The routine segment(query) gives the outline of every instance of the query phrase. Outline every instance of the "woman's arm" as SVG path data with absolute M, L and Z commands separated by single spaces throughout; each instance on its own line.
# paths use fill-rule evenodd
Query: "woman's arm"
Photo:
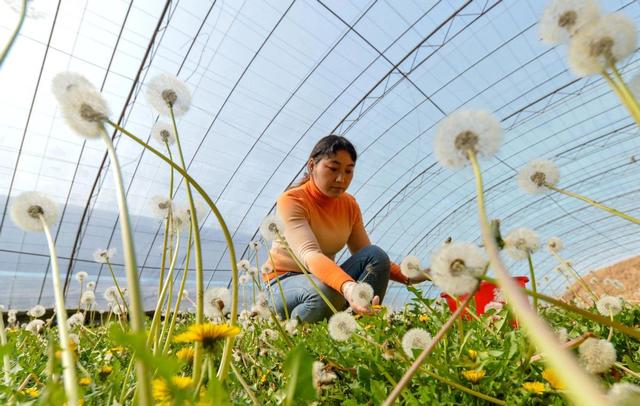
M 309 224 L 304 201 L 290 194 L 284 194 L 277 200 L 277 212 L 285 224 L 285 239 L 294 253 L 315 277 L 340 293 L 343 283 L 354 280 L 345 272 L 331 259 L 323 254 L 315 235 Z

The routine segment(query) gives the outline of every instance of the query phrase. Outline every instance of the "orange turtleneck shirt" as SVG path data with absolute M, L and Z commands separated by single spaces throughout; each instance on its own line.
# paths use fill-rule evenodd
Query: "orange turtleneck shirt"
M 341 293 L 342 283 L 354 280 L 335 263 L 335 256 L 346 244 L 352 254 L 369 245 L 370 241 L 364 226 L 359 206 L 352 195 L 344 193 L 335 198 L 327 196 L 320 191 L 313 181 L 309 180 L 302 185 L 288 190 L 279 196 L 276 207 L 277 213 L 284 222 L 285 226 L 284 236 L 291 249 L 312 274 L 325 284 Z M 274 271 L 265 275 L 266 281 L 285 272 L 302 272 L 282 245 L 274 240 L 271 249 L 271 258 Z M 399 264 L 391 262 L 391 279 L 406 284 L 408 279 L 400 272 Z

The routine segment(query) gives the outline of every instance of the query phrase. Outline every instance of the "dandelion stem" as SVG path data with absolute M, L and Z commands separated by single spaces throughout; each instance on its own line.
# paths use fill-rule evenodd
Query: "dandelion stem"
M 11 373 L 10 360 L 8 354 L 3 354 L 3 365 L 4 379 L 5 385 L 9 387 L 11 380 Z M 0 346 L 7 346 L 7 340 L 5 328 L 4 323 L 4 317 L 3 312 L 1 307 L 0 310 Z
M 530 306 L 527 297 L 523 294 L 521 289 L 510 276 L 500 257 L 498 248 L 489 223 L 486 214 L 482 176 L 475 152 L 469 149 L 468 155 L 475 177 L 479 219 L 483 238 L 492 266 L 498 277 L 501 288 L 505 293 L 510 306 L 521 322 L 533 343 L 549 355 L 549 364 L 559 371 L 560 378 L 564 380 L 572 390 L 568 391 L 568 395 L 576 404 L 607 405 L 606 399 L 596 384 L 578 365 L 574 358 L 565 350 L 561 347 L 552 331 Z
M 621 93 L 623 94 L 626 101 L 626 105 L 627 109 L 631 112 L 632 117 L 636 120 L 637 124 L 640 125 L 640 121 L 638 120 L 640 117 L 640 107 L 637 100 L 632 92 L 625 82 L 615 64 L 611 64 L 611 68 L 614 75 L 618 82 L 617 84 Z M 609 75 L 608 81 L 612 80 Z
M 204 323 L 204 285 L 203 274 L 202 251 L 199 226 L 198 221 L 197 214 L 189 180 L 187 180 L 186 186 L 190 215 L 190 219 L 193 229 L 195 256 L 196 288 L 196 312 L 195 317 L 197 325 Z M 171 103 L 167 103 L 173 127 L 178 153 L 183 170 L 187 173 L 187 167 L 182 150 L 172 105 Z M 202 344 L 196 341 L 195 346 L 195 352 L 193 366 L 193 377 L 195 381 L 200 377 L 203 353 Z
M 158 301 L 159 299 L 162 288 L 166 266 L 167 250 L 169 235 L 172 221 L 172 210 L 170 208 L 169 212 L 165 222 L 165 228 L 163 238 L 162 255 L 161 257 L 160 272 L 158 280 Z
M 567 261 L 558 254 L 552 251 L 552 254 L 557 258 L 561 265 L 566 265 L 572 272 L 573 277 L 577 280 L 582 287 L 590 294 L 596 303 L 599 299 L 599 298 L 589 287 L 581 276 L 577 272 L 573 267 L 569 261 Z
M 290 316 L 289 315 L 287 304 L 285 297 L 283 288 L 279 277 L 276 277 L 276 282 L 278 286 L 281 299 L 283 303 L 284 310 L 286 319 L 289 320 Z M 273 258 L 269 249 L 267 251 L 269 258 L 270 264 L 274 264 Z M 270 289 L 271 284 L 267 281 L 267 285 Z
M 128 306 L 125 300 L 124 295 L 116 278 L 110 262 L 109 258 L 107 258 L 105 263 L 106 263 L 112 277 L 115 286 L 126 310 L 128 314 L 129 312 Z M 120 307 L 120 303 L 116 303 L 119 307 Z
M 22 0 L 22 4 L 21 11 L 19 17 L 18 23 L 7 43 L 2 51 L 0 55 L 0 68 L 1 68 L 9 52 L 12 47 L 23 24 L 26 17 L 27 7 L 27 0 Z
M 615 362 L 615 366 L 621 369 L 630 375 L 637 379 L 640 379 L 640 374 L 626 367 L 621 363 L 619 362 Z
M 244 379 L 241 374 L 238 370 L 233 363 L 230 364 L 232 371 L 238 380 L 247 395 L 255 406 L 259 406 L 259 403 L 253 392 Z
M 391 406 L 398 397 L 402 391 L 408 384 L 420 367 L 424 361 L 431 353 L 434 349 L 437 343 L 442 339 L 458 317 L 460 316 L 473 296 L 477 288 L 469 294 L 469 295 L 449 318 L 441 328 L 430 343 L 428 344 L 418 356 L 410 367 L 405 373 L 401 379 L 384 402 L 382 406 Z
M 621 84 L 616 83 L 616 81 L 610 76 L 608 72 L 604 71 L 603 70 L 602 75 L 605 79 L 614 92 L 620 100 L 623 106 L 627 109 L 631 116 L 636 122 L 636 124 L 640 126 L 640 110 L 634 102 L 635 101 L 629 100 L 628 96 L 624 88 L 624 82 Z
M 143 335 L 145 332 L 145 321 L 141 296 L 140 291 L 134 244 L 130 223 L 121 170 L 117 156 L 111 140 L 104 127 L 101 127 L 100 134 L 107 147 L 109 156 L 112 163 L 112 171 L 114 178 L 114 182 L 116 186 L 121 226 L 120 226 L 123 245 L 123 250 L 130 298 L 131 310 L 131 326 L 134 333 Z M 146 406 L 151 404 L 151 395 L 150 378 L 145 363 L 137 357 L 136 364 L 137 385 L 140 405 Z
M 545 183 L 545 186 L 552 190 L 568 196 L 576 198 L 585 202 L 595 207 L 610 213 L 611 214 L 622 218 L 636 224 L 640 224 L 640 219 L 636 218 L 600 203 L 585 196 L 556 187 Z
M 189 235 L 186 255 L 185 260 L 185 266 L 183 272 L 181 283 L 179 288 L 178 295 L 169 327 L 169 328 L 163 349 L 162 354 L 166 354 L 169 348 L 177 320 L 177 316 L 179 312 L 180 306 L 183 296 L 184 289 L 186 282 L 189 267 L 191 250 L 192 240 L 192 231 L 190 225 L 190 230 Z
M 76 371 L 74 354 L 69 346 L 70 337 L 67 329 L 67 315 L 64 301 L 64 297 L 60 277 L 60 273 L 57 254 L 54 240 L 50 232 L 49 227 L 42 214 L 38 214 L 46 236 L 49 248 L 51 260 L 52 278 L 55 301 L 56 312 L 56 316 L 58 327 L 59 342 L 62 352 L 62 357 L 64 385 L 68 403 L 73 406 L 78 405 L 79 399 L 78 384 Z
M 162 289 L 158 298 L 154 312 L 148 338 L 147 339 L 147 346 L 153 347 L 155 353 L 155 350 L 158 346 L 157 338 L 158 334 L 156 332 L 158 329 L 163 306 L 164 304 L 166 295 L 170 285 L 170 281 L 172 280 L 176 262 L 180 246 L 180 236 L 178 231 L 176 246 L 173 253 L 169 267 L 169 271 L 162 286 Z
M 237 321 L 238 285 L 238 274 L 236 256 L 232 238 L 228 228 L 220 212 L 214 202 L 202 187 L 184 170 L 178 165 L 160 152 L 137 137 L 127 130 L 110 120 L 105 121 L 122 133 L 126 135 L 157 156 L 168 164 L 184 177 L 196 190 L 206 202 L 216 217 L 221 227 L 229 250 L 232 274 L 232 294 L 233 300 L 231 308 L 230 321 L 232 325 L 236 325 Z M 228 337 L 225 342 L 225 346 L 223 352 L 223 360 L 218 371 L 218 377 L 222 381 L 228 372 L 228 366 L 234 341 L 234 337 Z
M 278 237 L 289 254 L 291 258 L 293 258 L 299 268 L 301 269 L 303 273 L 324 302 L 334 314 L 338 312 L 334 306 L 314 281 L 306 267 L 293 252 L 285 240 L 283 236 L 282 237 L 278 231 Z
M 608 336 L 606 340 L 610 342 L 613 335 L 613 327 L 610 327 Z M 611 311 L 609 312 L 610 320 L 612 323 L 613 321 L 613 313 Z
M 531 283 L 532 289 L 534 293 L 537 293 L 537 287 L 534 268 L 532 259 L 531 254 L 528 250 L 527 253 L 527 257 L 529 268 L 531 279 Z M 538 301 L 537 296 L 533 296 L 533 307 L 536 312 L 537 312 L 538 308 Z

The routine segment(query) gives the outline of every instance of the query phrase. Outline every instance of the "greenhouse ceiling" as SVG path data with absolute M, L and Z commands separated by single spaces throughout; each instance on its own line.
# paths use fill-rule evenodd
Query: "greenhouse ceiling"
M 540 41 L 539 21 L 545 2 L 536 0 L 412 1 L 373 0 L 213 1 L 35 1 L 10 53 L 0 69 L 0 173 L 0 299 L 6 306 L 25 309 L 37 303 L 52 306 L 51 265 L 45 237 L 19 230 L 9 218 L 9 203 L 22 192 L 35 190 L 48 194 L 61 206 L 53 232 L 68 298 L 77 301 L 80 288 L 72 276 L 81 270 L 88 273 L 99 295 L 113 283 L 107 267 L 92 258 L 98 248 L 116 248 L 112 267 L 119 280 L 125 281 L 115 188 L 104 143 L 76 136 L 66 124 L 51 90 L 51 80 L 62 71 L 80 72 L 104 94 L 115 121 L 147 141 L 159 116 L 144 97 L 146 83 L 159 73 L 171 74 L 186 82 L 193 94 L 191 109 L 177 120 L 189 173 L 211 195 L 230 229 L 238 259 L 257 261 L 247 244 L 260 238 L 258 231 L 262 219 L 273 211 L 276 197 L 299 177 L 314 142 L 329 133 L 341 134 L 353 142 L 359 153 L 357 169 L 349 191 L 359 202 L 371 240 L 387 251 L 392 260 L 399 262 L 407 255 L 416 255 L 428 266 L 430 254 L 448 238 L 480 243 L 473 172 L 440 167 L 433 153 L 433 140 L 438 122 L 463 107 L 488 109 L 499 119 L 504 130 L 503 142 L 496 156 L 482 161 L 489 217 L 500 219 L 504 233 L 521 226 L 536 230 L 544 240 L 557 235 L 564 241 L 563 255 L 582 274 L 636 254 L 640 247 L 634 224 L 559 193 L 525 194 L 515 182 L 519 169 L 535 157 L 554 160 L 561 169 L 559 185 L 635 216 L 640 215 L 637 149 L 640 139 L 633 119 L 601 76 L 576 77 L 567 67 L 565 45 L 551 46 Z M 148 308 L 155 302 L 165 227 L 150 207 L 154 197 L 168 194 L 171 170 L 165 163 L 128 138 L 112 132 L 125 182 L 142 288 Z M 214 215 L 208 209 L 201 228 L 205 286 L 228 286 L 231 276 L 231 261 L 223 233 Z M 533 255 L 542 291 L 556 295 L 564 291 L 566 280 L 554 270 L 558 260 L 542 249 Z M 606 12 L 620 11 L 639 23 L 640 3 L 628 0 L 608 0 L 601 3 Z M 0 36 L 8 37 L 18 20 L 8 1 L 0 3 Z M 385 303 L 400 307 L 410 296 L 404 285 L 393 284 Z M 630 78 L 637 71 L 638 55 L 634 55 L 619 65 L 623 77 Z M 185 183 L 176 174 L 176 204 L 186 204 Z M 513 275 L 528 275 L 527 262 L 506 262 Z M 264 247 L 258 251 L 258 265 L 267 259 Z M 177 267 L 185 266 L 184 252 L 177 257 Z M 186 288 L 193 290 L 196 281 L 190 276 Z M 438 292 L 427 283 L 420 286 L 434 294 Z

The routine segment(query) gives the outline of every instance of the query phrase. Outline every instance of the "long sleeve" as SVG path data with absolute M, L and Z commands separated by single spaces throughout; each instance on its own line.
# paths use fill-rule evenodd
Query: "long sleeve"
M 343 283 L 354 280 L 345 272 L 330 258 L 323 253 L 308 220 L 308 215 L 303 201 L 295 196 L 287 195 L 282 195 L 277 202 L 277 210 L 279 215 L 283 220 L 285 224 L 285 237 L 290 247 L 294 253 L 313 275 L 321 281 L 339 292 Z

